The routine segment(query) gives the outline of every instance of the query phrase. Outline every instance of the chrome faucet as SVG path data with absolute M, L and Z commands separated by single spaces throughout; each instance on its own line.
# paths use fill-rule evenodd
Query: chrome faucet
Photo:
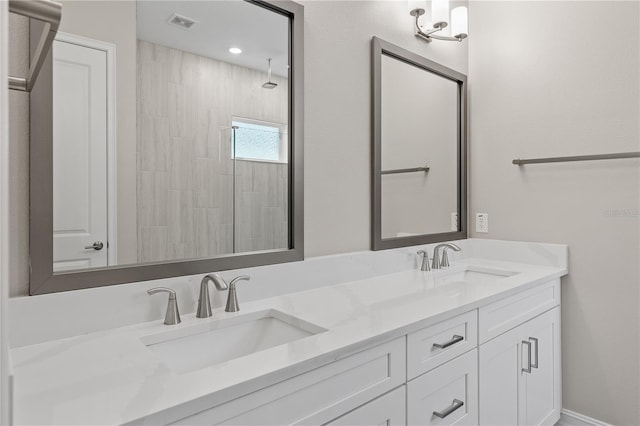
M 243 280 L 250 280 L 250 277 L 246 275 L 239 276 L 235 278 L 227 285 L 226 281 L 219 275 L 215 273 L 204 276 L 201 283 L 196 318 L 207 318 L 212 316 L 212 312 L 211 307 L 208 288 L 208 282 L 212 281 L 219 291 L 228 290 L 229 292 L 227 299 L 225 310 L 227 312 L 235 312 L 239 311 L 239 306 L 236 291 L 236 282 Z
M 196 318 L 208 318 L 212 316 L 212 313 L 209 295 L 208 283 L 209 281 L 213 282 L 216 288 L 221 291 L 227 290 L 229 288 L 226 282 L 220 275 L 213 273 L 214 274 L 205 275 L 201 281 Z
M 424 250 L 418 250 L 417 254 L 422 256 L 421 271 L 429 271 L 432 269 L 431 268 L 429 264 L 429 260 L 428 253 Z
M 451 243 L 444 243 L 438 245 L 434 248 L 434 252 L 432 264 L 432 269 L 439 269 L 450 266 L 449 263 L 447 252 L 450 248 L 457 252 L 461 251 L 461 248 L 455 244 Z M 441 249 L 442 251 L 442 255 L 440 255 Z
M 169 293 L 168 303 L 166 312 L 165 317 L 164 324 L 169 325 L 175 325 L 181 322 L 180 315 L 178 310 L 176 294 L 174 290 L 169 288 L 159 287 L 147 290 L 148 295 L 152 295 L 161 292 L 165 292 Z

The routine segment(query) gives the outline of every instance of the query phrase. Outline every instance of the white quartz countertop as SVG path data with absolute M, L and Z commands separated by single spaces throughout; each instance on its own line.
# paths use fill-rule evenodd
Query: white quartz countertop
M 472 258 L 466 258 L 446 270 L 427 272 L 412 270 L 245 303 L 240 300 L 241 311 L 234 314 L 215 309 L 212 319 L 198 319 L 192 314 L 184 315 L 180 325 L 165 326 L 161 320 L 17 348 L 11 350 L 14 378 L 14 421 L 16 425 L 36 424 L 85 425 L 134 423 L 139 424 L 157 424 L 171 422 L 325 364 L 363 349 L 487 304 L 567 274 L 567 268 Z M 165 365 L 141 340 L 147 336 L 199 326 L 204 323 L 270 309 L 274 309 L 327 329 L 321 333 L 226 362 L 179 375 Z M 482 271 L 484 269 L 516 272 L 516 274 L 488 283 L 447 282 L 446 277 L 466 269 Z

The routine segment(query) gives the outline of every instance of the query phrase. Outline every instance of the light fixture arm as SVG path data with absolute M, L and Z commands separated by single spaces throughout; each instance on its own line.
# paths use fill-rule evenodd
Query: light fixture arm
M 456 41 L 460 42 L 466 38 L 467 38 L 467 34 L 461 34 L 454 37 L 436 35 L 435 33 L 444 29 L 447 25 L 447 23 L 441 23 L 433 28 L 428 29 L 423 31 L 419 24 L 419 17 L 425 13 L 425 9 L 415 9 L 410 12 L 410 15 L 415 17 L 415 36 L 424 40 L 430 42 L 434 39 L 448 41 Z

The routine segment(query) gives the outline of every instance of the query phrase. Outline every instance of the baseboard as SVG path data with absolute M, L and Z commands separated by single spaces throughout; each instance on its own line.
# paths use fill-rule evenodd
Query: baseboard
M 556 424 L 556 426 L 612 426 L 609 424 L 584 415 L 565 409 L 561 409 L 561 415 L 560 419 Z

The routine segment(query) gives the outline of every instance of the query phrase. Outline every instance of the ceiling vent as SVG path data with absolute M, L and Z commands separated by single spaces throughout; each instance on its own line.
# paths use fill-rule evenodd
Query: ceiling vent
M 199 22 L 193 19 L 176 13 L 173 13 L 168 21 L 169 24 L 180 28 L 184 30 L 191 30 Z

